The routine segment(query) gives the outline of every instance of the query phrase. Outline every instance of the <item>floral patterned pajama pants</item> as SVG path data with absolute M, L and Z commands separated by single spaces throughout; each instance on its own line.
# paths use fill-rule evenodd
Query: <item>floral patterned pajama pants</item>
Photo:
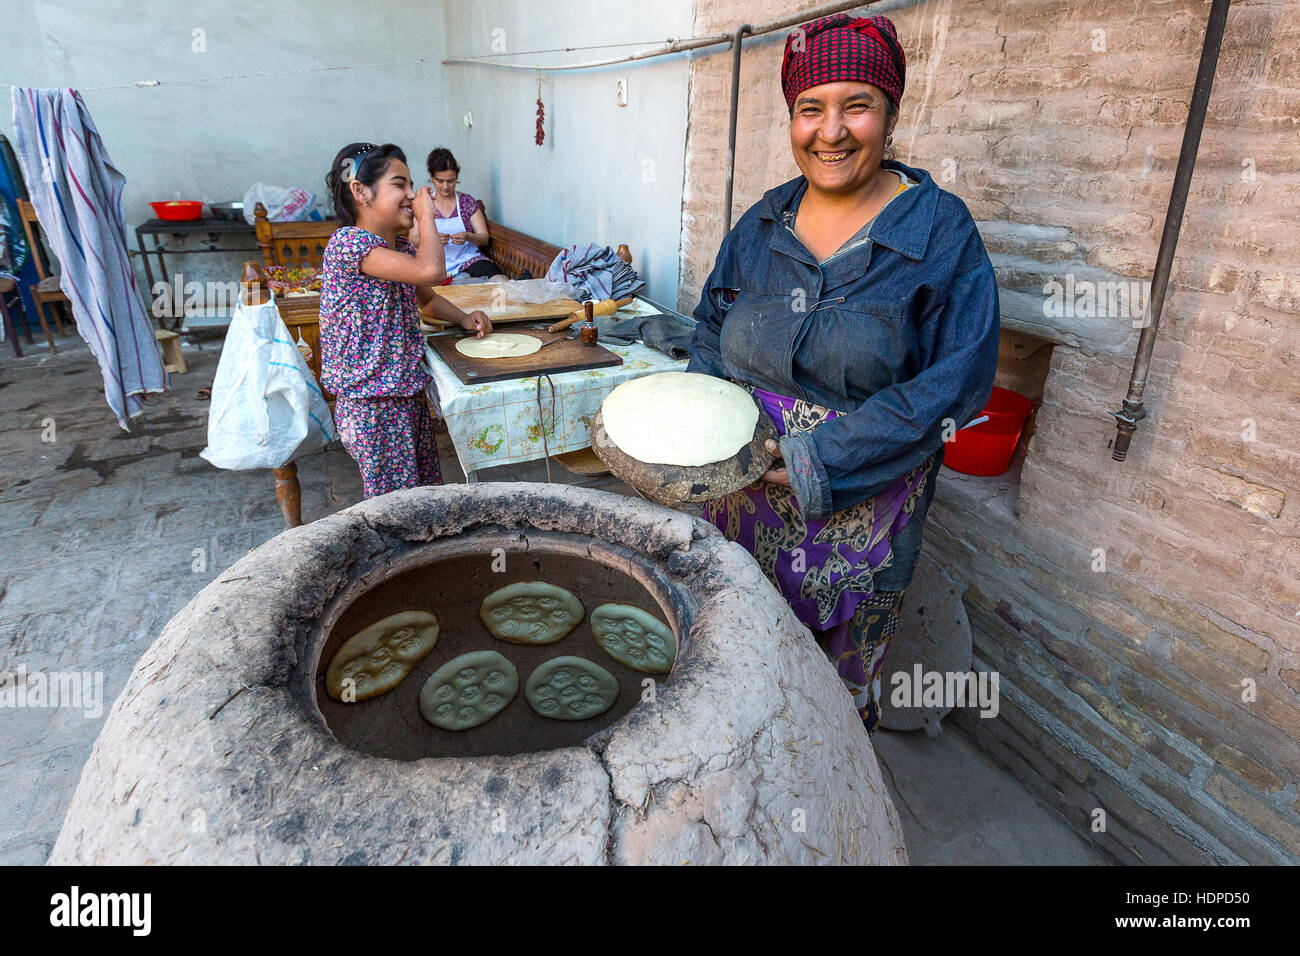
M 442 484 L 433 423 L 423 393 L 412 396 L 358 398 L 338 397 L 334 414 L 337 429 L 344 447 L 360 468 L 364 497 L 368 498 L 411 487 Z
M 850 693 L 867 730 L 873 733 L 880 719 L 881 682 L 880 675 L 888 648 L 896 633 L 904 591 L 877 591 L 859 603 L 852 618 L 837 627 L 813 633 L 836 667 L 841 680 Z

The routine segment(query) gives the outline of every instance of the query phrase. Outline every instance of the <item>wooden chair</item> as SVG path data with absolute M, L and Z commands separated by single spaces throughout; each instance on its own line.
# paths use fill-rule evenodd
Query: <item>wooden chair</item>
M 260 201 L 254 208 L 254 226 L 264 265 L 296 268 L 313 267 L 319 269 L 322 265 L 324 251 L 329 239 L 339 226 L 338 220 L 290 222 L 273 222 L 269 220 L 266 209 Z
M 16 330 L 11 320 L 7 305 L 6 296 L 15 291 L 18 286 L 13 279 L 0 278 L 0 319 L 2 319 L 5 332 L 10 341 L 16 357 L 22 358 L 22 352 L 18 340 Z
M 45 307 L 49 304 L 60 335 L 66 335 L 59 310 L 70 306 L 70 300 L 61 290 L 59 276 L 47 275 L 40 246 L 38 244 L 35 230 L 39 224 L 33 204 L 20 198 L 17 203 L 32 258 L 41 281 L 29 287 L 41 324 L 52 352 L 57 351 L 52 333 L 46 320 Z

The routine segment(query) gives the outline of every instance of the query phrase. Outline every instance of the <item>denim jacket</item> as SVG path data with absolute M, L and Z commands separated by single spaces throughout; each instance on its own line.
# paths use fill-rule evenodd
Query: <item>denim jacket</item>
M 820 263 L 782 222 L 785 211 L 796 209 L 808 184 L 802 176 L 771 190 L 747 212 L 725 238 L 694 315 L 697 321 L 687 370 L 729 378 L 846 413 L 808 432 L 782 437 L 781 450 L 802 515 L 819 519 L 876 495 L 942 448 L 945 428 L 959 428 L 979 414 L 990 396 L 998 358 L 999 306 L 993 269 L 969 211 L 959 198 L 937 187 L 928 173 L 891 161 L 883 162 L 919 182 L 890 201 L 871 225 L 866 243 L 843 251 Z

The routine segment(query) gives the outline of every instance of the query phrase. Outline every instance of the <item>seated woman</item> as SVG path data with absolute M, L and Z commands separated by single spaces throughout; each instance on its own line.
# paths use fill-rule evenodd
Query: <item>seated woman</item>
M 436 222 L 444 249 L 448 278 L 446 283 L 462 283 L 473 280 L 486 281 L 504 281 L 508 278 L 500 273 L 494 262 L 480 251 L 487 246 L 490 240 L 484 210 L 481 203 L 469 194 L 456 192 L 460 168 L 451 151 L 442 147 L 432 150 L 425 161 L 433 185 Z
M 788 38 L 781 77 L 790 117 L 790 144 L 802 176 L 768 191 L 726 236 L 703 292 L 688 370 L 730 379 L 750 389 L 770 414 L 781 438 L 768 446 L 779 459 L 755 486 L 706 504 L 705 517 L 748 550 L 832 658 L 868 730 L 874 730 L 880 715 L 881 669 L 920 550 L 921 534 L 946 440 L 981 411 L 993 385 L 998 353 L 999 309 L 994 272 L 970 213 L 958 197 L 939 188 L 928 173 L 887 158 L 904 85 L 905 61 L 893 24 L 883 16 L 862 19 L 840 14 L 807 23 Z

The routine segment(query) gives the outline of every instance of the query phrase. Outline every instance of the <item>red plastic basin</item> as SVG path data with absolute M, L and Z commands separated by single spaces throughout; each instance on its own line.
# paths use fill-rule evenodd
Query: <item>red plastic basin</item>
M 203 203 L 199 201 L 165 201 L 163 202 L 151 202 L 150 205 L 159 219 L 170 221 L 187 221 L 201 219 Z
M 964 474 L 980 476 L 995 476 L 1003 474 L 1009 467 L 1025 422 L 1034 409 L 1030 400 L 1010 390 L 994 387 L 988 403 L 981 414 L 990 417 L 987 422 L 957 431 L 953 439 L 946 444 L 944 465 Z

